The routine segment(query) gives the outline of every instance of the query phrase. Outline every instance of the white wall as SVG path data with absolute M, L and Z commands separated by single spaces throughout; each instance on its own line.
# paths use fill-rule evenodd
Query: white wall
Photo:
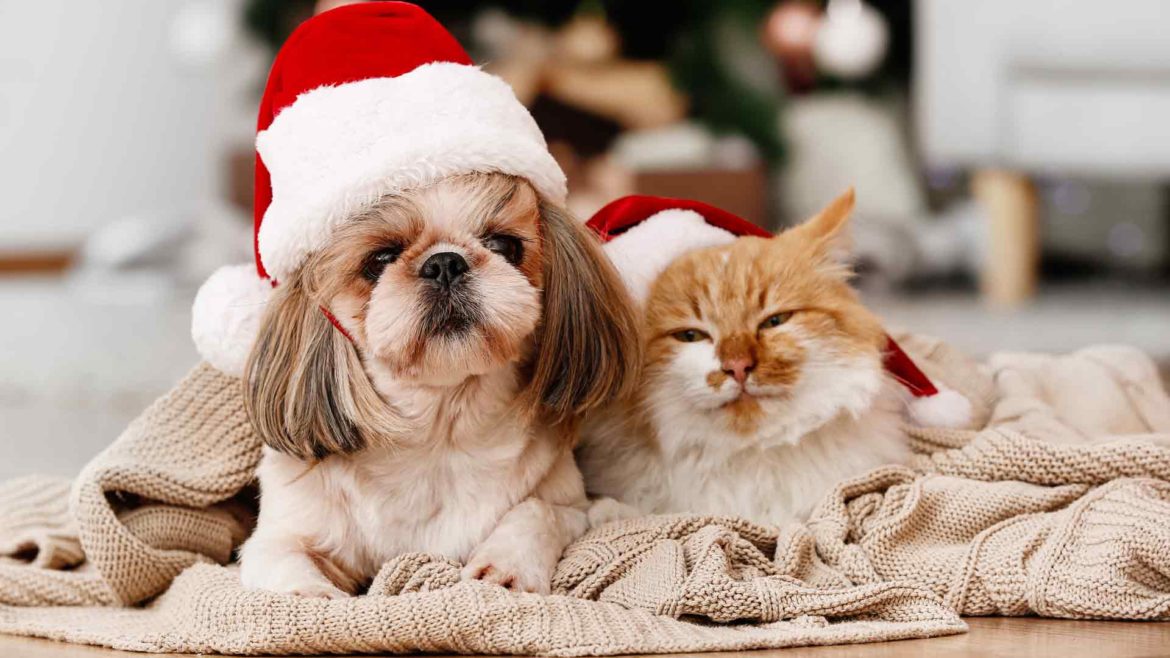
M 164 221 L 195 219 L 221 187 L 222 158 L 228 145 L 248 145 L 254 126 L 256 96 L 263 83 L 264 54 L 247 45 L 234 23 L 243 0 L 0 0 L 0 250 L 77 245 L 94 229 L 129 214 Z M 99 296 L 63 277 L 0 277 L 0 452 L 0 479 L 31 472 L 71 474 L 109 443 L 155 398 L 171 387 L 197 360 L 189 335 L 191 290 L 150 286 L 154 294 L 134 293 L 141 279 L 130 276 L 121 289 L 112 279 Z
M 238 0 L 0 0 L 0 250 L 77 245 L 91 229 L 128 214 L 173 213 L 196 207 L 219 189 L 223 138 L 224 69 L 232 63 L 211 60 L 208 53 L 235 28 L 230 24 L 214 30 L 218 17 L 234 16 Z
M 1114 0 L 1110 3 L 1082 0 L 916 0 L 915 88 L 918 138 L 927 161 L 941 165 L 1002 165 L 1028 170 L 1126 178 L 1149 177 L 1164 180 L 1170 169 L 1170 50 L 1170 3 L 1165 0 Z

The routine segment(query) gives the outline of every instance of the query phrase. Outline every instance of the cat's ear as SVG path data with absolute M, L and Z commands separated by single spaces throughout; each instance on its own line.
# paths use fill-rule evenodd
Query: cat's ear
M 855 204 L 854 188 L 850 188 L 810 219 L 791 230 L 808 241 L 813 252 L 836 264 L 844 264 L 850 260 L 852 249 L 852 239 L 849 221 Z

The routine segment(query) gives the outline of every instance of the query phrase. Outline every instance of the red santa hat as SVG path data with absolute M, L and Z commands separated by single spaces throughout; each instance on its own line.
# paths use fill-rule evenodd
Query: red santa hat
M 421 8 L 405 2 L 370 2 L 336 8 L 306 21 L 292 34 L 275 59 L 263 98 L 258 120 L 254 226 L 255 265 L 222 268 L 201 287 L 194 304 L 192 334 L 201 356 L 223 372 L 240 375 L 273 285 L 297 271 L 309 254 L 322 247 L 338 226 L 389 194 L 423 186 L 460 173 L 496 172 L 525 177 L 543 197 L 561 204 L 566 196 L 565 176 L 550 154 L 535 121 L 504 81 L 476 67 L 454 37 Z
M 741 236 L 773 237 L 770 232 L 725 210 L 697 201 L 640 195 L 622 197 L 606 205 L 588 221 L 588 226 L 602 238 L 605 250 L 637 303 L 644 304 L 654 281 L 676 259 L 693 250 L 729 244 Z M 954 427 L 966 425 L 972 416 L 970 402 L 958 392 L 936 386 L 891 337 L 887 337 L 883 358 L 885 370 L 904 386 L 913 397 L 908 409 L 912 417 L 920 425 Z

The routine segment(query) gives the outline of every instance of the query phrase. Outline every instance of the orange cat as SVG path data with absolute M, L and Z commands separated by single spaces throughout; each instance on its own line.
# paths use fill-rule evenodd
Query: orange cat
M 594 416 L 587 424 L 578 457 L 590 494 L 611 497 L 647 513 L 689 512 L 734 515 L 772 524 L 804 519 L 834 484 L 878 466 L 903 461 L 910 455 L 902 425 L 909 394 L 882 366 L 888 339 L 878 319 L 864 307 L 849 284 L 847 224 L 854 200 L 850 192 L 812 219 L 773 238 L 725 236 L 718 246 L 690 250 L 670 261 L 643 292 L 646 365 L 635 397 Z M 692 230 L 683 221 L 662 235 L 681 236 Z

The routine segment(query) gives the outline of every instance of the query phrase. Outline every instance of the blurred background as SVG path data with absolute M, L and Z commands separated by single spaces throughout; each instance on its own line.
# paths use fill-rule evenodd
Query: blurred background
M 856 239 L 863 294 L 892 326 L 939 335 L 978 355 L 1001 350 L 1067 351 L 1094 342 L 1131 342 L 1170 364 L 1170 13 L 1164 0 L 679 0 L 663 10 L 632 0 L 438 0 L 420 3 L 451 28 L 478 61 L 508 81 L 535 115 L 570 180 L 572 209 L 584 217 L 615 197 L 632 193 L 684 196 L 715 203 L 774 230 L 807 216 L 852 184 L 858 190 Z M 190 303 L 199 283 L 220 264 L 249 261 L 255 108 L 274 52 L 299 21 L 343 2 L 304 0 L 0 0 L 0 307 L 5 321 L 0 324 L 0 478 L 25 472 L 73 473 L 197 361 L 188 330 Z

